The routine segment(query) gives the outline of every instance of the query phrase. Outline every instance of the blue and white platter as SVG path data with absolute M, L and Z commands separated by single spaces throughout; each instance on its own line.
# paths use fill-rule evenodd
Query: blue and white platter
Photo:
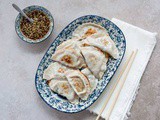
M 38 92 L 38 93 L 45 103 L 51 107 L 52 108 L 62 112 L 69 113 L 76 113 L 84 110 L 93 104 L 100 96 L 105 89 L 107 85 L 112 78 L 119 66 L 122 60 L 125 53 L 126 47 L 126 41 L 124 36 L 121 30 L 113 23 L 109 20 L 105 18 L 99 16 L 93 15 L 86 15 L 88 16 L 83 16 L 79 18 L 78 18 L 65 27 L 62 31 L 57 37 L 51 45 L 45 54 L 40 63 L 37 70 L 35 78 L 35 85 Z M 51 57 L 52 55 L 55 51 L 57 46 L 67 39 L 71 38 L 73 32 L 76 28 L 84 23 L 90 23 L 88 22 L 93 23 L 100 25 L 106 29 L 112 39 L 115 43 L 119 51 L 119 58 L 117 59 L 109 58 L 109 60 L 106 65 L 107 69 L 103 77 L 98 83 L 97 87 L 96 88 L 86 101 L 81 100 L 79 104 L 72 104 L 65 99 L 61 97 L 55 93 L 53 93 L 47 84 L 45 80 L 44 81 L 42 77 L 44 71 L 51 62 L 52 62 Z

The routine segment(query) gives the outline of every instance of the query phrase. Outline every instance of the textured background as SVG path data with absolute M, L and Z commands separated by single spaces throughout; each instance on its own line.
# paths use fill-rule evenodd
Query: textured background
M 105 17 L 109 19 L 113 17 L 117 18 L 147 30 L 151 32 L 155 32 L 160 33 L 160 0 L 102 0 L 34 0 L 28 0 L 24 1 L 20 0 L 0 0 L 0 82 L 0 120 L 33 120 L 35 119 L 42 120 L 94 120 L 97 116 L 90 114 L 87 110 L 80 113 L 70 115 L 53 110 L 48 107 L 40 98 L 37 93 L 35 89 L 34 82 L 34 78 L 37 67 L 39 63 L 45 52 L 54 39 L 64 27 L 68 24 L 73 20 L 78 17 L 89 14 L 94 14 Z M 138 95 L 136 100 L 131 110 L 132 115 L 128 120 L 160 120 L 160 53 L 160 34 L 158 34 L 157 39 L 157 44 L 150 61 L 144 74 L 141 81 L 141 88 Z M 12 3 L 16 3 L 22 8 L 34 4 L 43 6 L 47 8 L 52 14 L 55 20 L 55 28 L 49 40 L 39 44 L 33 45 L 28 44 L 20 40 L 17 36 L 14 29 L 14 22 L 16 17 L 18 13 L 13 9 L 11 5 Z

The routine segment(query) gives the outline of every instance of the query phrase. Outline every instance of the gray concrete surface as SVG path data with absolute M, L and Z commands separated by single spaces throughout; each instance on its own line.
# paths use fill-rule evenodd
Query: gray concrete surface
M 0 0 L 0 78 L 1 82 L 0 87 L 0 120 L 36 120 L 34 119 L 43 120 L 94 120 L 96 116 L 86 111 L 76 114 L 69 115 L 64 113 L 59 112 L 51 109 L 41 100 L 36 91 L 34 85 L 34 78 L 37 67 L 42 57 L 47 49 L 54 39 L 64 27 L 74 19 L 83 15 L 90 14 L 94 14 L 102 16 L 110 19 L 113 17 L 117 18 L 142 28 L 152 32 L 158 32 L 157 40 L 157 44 L 149 63 L 143 76 L 141 82 L 141 87 L 139 93 L 135 102 L 131 110 L 132 115 L 128 120 L 160 120 L 160 48 L 160 0 L 92 0 L 28 0 L 24 1 L 20 0 Z M 18 38 L 15 32 L 14 27 L 14 23 L 17 13 L 11 6 L 12 3 L 16 3 L 22 8 L 34 4 L 43 6 L 47 8 L 52 13 L 55 20 L 55 28 L 49 40 L 42 43 L 36 45 L 32 45 L 25 43 Z

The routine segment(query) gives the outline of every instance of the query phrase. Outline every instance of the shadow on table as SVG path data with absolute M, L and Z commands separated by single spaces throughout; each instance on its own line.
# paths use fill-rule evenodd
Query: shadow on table
M 21 40 L 17 35 L 16 37 L 15 41 L 16 40 L 18 45 L 17 45 L 22 51 L 26 52 L 30 52 L 34 54 L 40 53 L 47 50 L 48 49 L 50 45 L 53 41 L 55 37 L 55 36 L 53 32 L 49 37 L 49 39 L 48 37 L 45 41 L 35 44 L 30 44 L 26 42 Z

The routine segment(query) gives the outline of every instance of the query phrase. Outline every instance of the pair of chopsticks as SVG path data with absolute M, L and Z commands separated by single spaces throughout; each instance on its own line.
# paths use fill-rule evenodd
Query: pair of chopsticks
M 135 58 L 137 54 L 138 50 L 138 49 L 134 52 L 133 50 L 132 52 L 125 64 L 123 68 L 118 77 L 116 82 L 111 90 L 111 91 L 107 97 L 107 98 L 104 104 L 101 109 L 99 114 L 96 119 L 97 120 L 99 119 L 106 106 L 110 99 L 112 95 L 120 80 L 124 72 L 126 71 L 126 73 L 123 80 L 122 81 L 121 86 L 120 84 L 120 88 L 117 93 L 115 93 L 116 95 L 114 96 L 116 96 L 112 103 L 110 109 L 109 107 L 108 113 L 106 117 L 106 120 L 108 120 L 110 116 L 117 101 L 118 97 L 125 82 L 127 77 L 132 65 Z

